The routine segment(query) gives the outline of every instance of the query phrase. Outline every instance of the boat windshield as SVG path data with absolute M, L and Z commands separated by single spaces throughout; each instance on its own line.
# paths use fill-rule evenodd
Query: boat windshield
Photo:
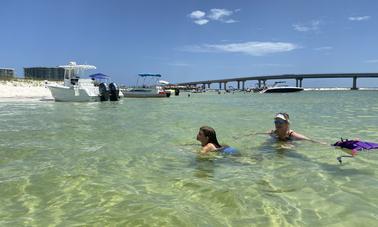
M 71 79 L 79 79 L 81 74 L 85 71 L 88 70 L 92 69 L 96 69 L 96 67 L 92 65 L 79 65 L 75 63 L 77 62 L 69 62 L 69 64 L 65 65 L 58 66 L 59 68 L 63 68 L 65 69 L 64 78 L 68 80 Z
M 63 68 L 64 70 L 64 82 L 65 86 L 69 86 L 77 84 L 79 79 L 80 79 L 81 73 L 82 75 L 84 71 L 92 69 L 96 69 L 96 67 L 92 65 L 79 65 L 75 63 L 77 62 L 69 62 L 69 64 L 65 65 L 58 66 L 59 68 Z
M 285 83 L 287 82 L 285 81 L 277 81 L 275 82 L 274 83 L 272 86 L 273 87 L 281 86 L 279 87 L 283 86 L 282 87 L 287 86 Z

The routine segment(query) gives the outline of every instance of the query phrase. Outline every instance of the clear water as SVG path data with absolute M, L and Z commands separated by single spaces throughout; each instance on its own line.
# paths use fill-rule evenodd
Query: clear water
M 306 142 L 276 143 L 263 135 L 247 135 L 256 132 L 264 132 L 273 128 L 273 114 L 284 111 L 290 114 L 293 129 L 310 137 L 330 144 L 341 138 L 360 138 L 370 141 L 378 141 L 378 91 L 353 91 L 321 92 L 310 91 L 290 94 L 191 94 L 190 98 L 183 92 L 181 96 L 164 99 L 124 99 L 117 103 L 58 103 L 34 100 L 0 100 L 0 226 L 73 226 L 86 225 L 105 226 L 280 226 L 375 226 L 378 222 L 378 152 L 363 152 L 353 159 L 345 159 L 341 166 L 335 158 L 344 153 L 330 146 Z M 220 142 L 238 148 L 241 153 L 241 157 L 201 156 L 196 152 L 201 148 L 195 139 L 198 129 L 202 124 L 216 128 Z

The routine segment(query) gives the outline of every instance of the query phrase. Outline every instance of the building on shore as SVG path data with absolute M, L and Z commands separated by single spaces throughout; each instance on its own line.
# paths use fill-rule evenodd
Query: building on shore
M 30 67 L 28 68 L 24 68 L 24 75 L 25 79 L 45 80 L 59 81 L 64 80 L 64 72 L 65 72 L 64 68 L 56 67 Z
M 0 68 L 0 79 L 11 79 L 15 77 L 15 70 L 12 68 Z

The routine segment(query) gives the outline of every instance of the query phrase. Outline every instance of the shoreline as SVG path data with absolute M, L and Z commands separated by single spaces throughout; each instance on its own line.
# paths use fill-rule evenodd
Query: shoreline
M 43 81 L 31 80 L 19 80 L 15 79 L 17 80 L 4 80 L 0 81 L 0 98 L 12 99 L 13 98 L 21 99 L 38 98 L 51 99 L 53 98 L 50 91 L 46 86 L 45 88 L 45 82 Z
M 13 80 L 0 80 L 0 97 L 2 100 L 7 99 L 5 100 L 16 99 L 40 99 L 48 101 L 53 99 L 50 91 L 45 85 L 45 81 L 36 80 L 20 79 L 15 79 Z M 317 88 L 311 87 L 307 87 L 309 88 L 304 88 L 304 91 L 346 91 L 351 90 L 350 88 L 334 87 L 321 87 Z M 358 91 L 377 91 L 378 89 L 377 87 L 370 87 L 366 88 L 359 88 Z

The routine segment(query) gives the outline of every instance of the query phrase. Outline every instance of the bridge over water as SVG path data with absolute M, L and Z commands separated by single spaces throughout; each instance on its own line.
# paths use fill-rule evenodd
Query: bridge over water
M 237 82 L 237 89 L 245 90 L 245 82 L 248 81 L 254 80 L 258 82 L 258 87 L 266 86 L 266 80 L 271 80 L 296 79 L 296 87 L 302 87 L 302 83 L 303 79 L 309 79 L 340 78 L 352 78 L 352 84 L 351 89 L 358 90 L 357 83 L 357 78 L 378 78 L 378 73 L 333 73 L 329 74 L 284 74 L 280 75 L 260 76 L 244 77 L 240 77 L 224 79 L 213 80 L 209 80 L 190 82 L 179 83 L 176 85 L 183 86 L 195 86 L 202 85 L 205 89 L 206 85 L 210 89 L 210 85 L 214 83 L 219 83 L 219 89 L 222 89 L 222 83 L 225 91 L 227 88 L 227 83 L 232 82 Z

